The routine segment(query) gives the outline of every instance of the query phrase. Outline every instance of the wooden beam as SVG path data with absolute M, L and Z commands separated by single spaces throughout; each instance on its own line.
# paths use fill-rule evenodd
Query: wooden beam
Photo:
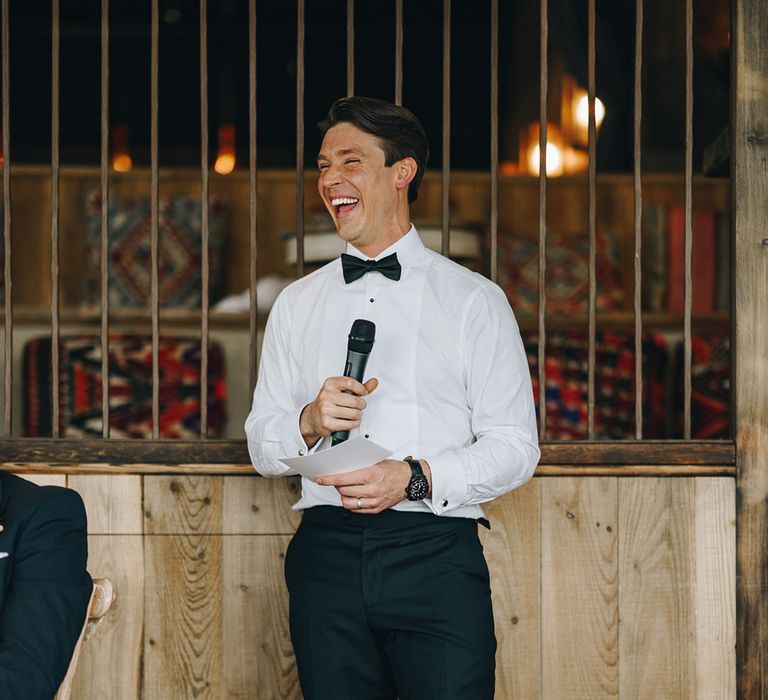
M 737 536 L 736 570 L 737 590 L 737 658 L 739 698 L 764 698 L 768 693 L 768 612 L 765 607 L 768 581 L 768 327 L 766 323 L 768 303 L 768 186 L 765 169 L 768 158 L 768 26 L 768 0 L 737 0 L 733 5 L 732 37 L 733 95 L 732 112 L 732 188 L 735 217 L 734 279 L 735 283 L 735 403 L 737 486 L 736 498 Z
M 253 472 L 245 441 L 229 440 L 184 441 L 180 440 L 60 439 L 15 438 L 0 440 L 0 469 L 19 472 L 62 471 L 66 473 L 150 473 L 249 474 Z M 542 444 L 542 455 L 537 475 L 600 475 L 608 473 L 615 475 L 731 475 L 735 473 L 735 447 L 732 441 L 574 441 Z

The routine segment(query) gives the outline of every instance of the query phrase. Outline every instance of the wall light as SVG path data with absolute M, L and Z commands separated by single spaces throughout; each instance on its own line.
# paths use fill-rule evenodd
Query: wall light
M 214 165 L 214 170 L 218 173 L 224 175 L 231 173 L 234 169 L 236 164 L 235 145 L 235 125 L 232 123 L 227 123 L 219 126 L 218 133 L 218 150 L 216 159 Z
M 577 146 L 588 146 L 588 125 L 589 105 L 588 92 L 577 84 L 575 78 L 565 73 L 562 83 L 561 110 L 561 121 L 563 141 L 567 144 Z M 605 107 L 601 100 L 595 97 L 595 118 L 596 130 L 598 132 L 606 113 Z
M 521 172 L 532 175 L 538 175 L 540 166 L 539 122 L 534 122 L 521 129 L 519 143 L 519 160 Z M 547 124 L 546 163 L 546 172 L 548 177 L 556 177 L 564 174 L 564 150 L 561 132 L 555 124 Z
M 129 172 L 132 168 L 132 159 L 130 155 L 128 143 L 128 126 L 124 124 L 114 126 L 112 133 L 112 168 L 117 172 Z

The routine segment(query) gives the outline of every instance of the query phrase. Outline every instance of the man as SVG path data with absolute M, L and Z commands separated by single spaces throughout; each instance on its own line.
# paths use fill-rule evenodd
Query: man
M 71 490 L 52 486 L 42 487 L 5 472 L 0 472 L 0 697 L 4 700 L 50 700 L 55 694 L 66 673 L 76 643 L 83 625 L 92 590 L 92 581 L 86 570 L 87 548 L 85 511 L 79 495 Z
M 482 504 L 530 479 L 539 457 L 530 375 L 519 331 L 503 292 L 494 284 L 424 247 L 408 216 L 427 163 L 428 145 L 422 126 L 409 111 L 380 100 L 352 96 L 335 102 L 320 127 L 324 139 L 318 156 L 319 192 L 348 250 L 346 255 L 289 286 L 278 299 L 268 321 L 253 406 L 245 427 L 255 469 L 268 477 L 292 474 L 278 459 L 330 447 L 330 433 L 349 430 L 392 450 L 396 457 L 353 472 L 303 480 L 301 498 L 294 508 L 303 510 L 303 519 L 286 553 L 286 579 L 290 596 L 290 626 L 302 690 L 306 699 L 480 700 L 493 697 L 495 644 L 488 572 L 476 531 Z M 376 336 L 365 383 L 341 376 L 349 328 L 359 317 L 376 323 Z M 362 260 L 382 261 L 377 269 Z

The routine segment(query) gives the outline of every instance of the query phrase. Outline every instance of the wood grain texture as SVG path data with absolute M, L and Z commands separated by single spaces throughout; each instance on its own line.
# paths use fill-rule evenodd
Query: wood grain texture
M 65 474 L 45 473 L 26 473 L 19 475 L 27 480 L 40 486 L 53 485 L 63 487 L 67 487 L 67 477 Z
M 83 499 L 88 517 L 88 530 L 90 534 L 143 534 L 142 503 L 142 477 L 137 475 L 69 475 L 68 486 L 79 492 Z
M 496 668 L 496 693 L 499 698 L 539 698 L 541 686 L 541 636 L 540 501 L 541 479 L 534 479 L 527 484 L 484 506 L 484 511 L 492 526 L 490 532 L 481 526 L 479 530 L 490 572 L 497 643 Z
M 223 538 L 223 609 L 222 613 L 223 651 L 223 697 L 244 699 L 259 698 L 279 700 L 301 698 L 288 626 L 288 595 L 283 574 L 285 550 L 290 540 L 290 536 L 228 536 Z
M 222 477 L 177 475 L 179 476 L 144 476 L 144 531 L 148 534 L 220 534 L 222 530 L 222 494 L 223 490 Z
M 765 176 L 768 148 L 768 43 L 765 36 L 768 25 L 768 0 L 734 1 L 731 54 L 734 67 L 732 93 L 732 181 L 735 242 L 733 278 L 735 282 L 735 429 L 737 452 L 737 610 L 738 696 L 747 700 L 768 695 L 768 529 L 768 372 L 768 325 L 765 321 L 768 302 L 768 180 Z
M 257 477 L 255 472 L 249 476 L 227 478 L 223 480 L 223 534 L 292 534 L 300 522 L 301 514 L 290 507 L 300 498 L 300 477 L 288 477 L 273 479 Z
M 115 597 L 112 607 L 97 627 L 92 638 L 84 645 L 75 675 L 72 697 L 81 700 L 133 700 L 140 697 L 143 646 L 142 641 L 144 621 L 144 559 L 143 538 L 138 535 L 91 535 L 89 539 L 88 568 L 93 577 L 110 578 L 115 587 Z
M 221 473 L 250 474 L 253 470 L 244 440 L 219 440 L 193 441 L 171 440 L 69 439 L 0 439 L 0 468 L 12 471 L 31 471 L 42 472 L 59 468 L 65 473 L 113 473 L 121 471 L 118 467 L 128 467 L 128 473 L 156 473 L 171 472 L 208 474 Z M 641 466 L 656 465 L 672 468 L 676 465 L 687 469 L 698 466 L 726 467 L 735 465 L 735 447 L 732 441 L 647 441 L 639 442 L 618 440 L 603 442 L 576 441 L 543 444 L 540 464 L 547 466 Z M 560 473 L 567 476 L 568 470 L 564 469 Z
M 695 699 L 700 700 L 717 700 L 736 697 L 736 629 L 735 568 L 736 532 L 735 509 L 735 481 L 731 479 L 697 478 L 695 482 L 696 591 L 695 600 L 696 624 L 696 678 Z
M 695 599 L 694 480 L 635 479 L 619 481 L 620 668 L 621 696 L 629 698 L 696 698 Z
M 567 478 L 542 480 L 541 487 L 542 685 L 542 699 L 617 697 L 619 692 L 618 660 L 619 648 L 618 631 L 617 478 Z
M 186 698 L 214 699 L 222 696 L 222 651 L 221 644 L 222 598 L 221 574 L 222 566 L 222 537 L 196 534 L 145 536 L 146 571 L 145 576 L 145 617 L 143 699 L 148 700 L 166 700 Z

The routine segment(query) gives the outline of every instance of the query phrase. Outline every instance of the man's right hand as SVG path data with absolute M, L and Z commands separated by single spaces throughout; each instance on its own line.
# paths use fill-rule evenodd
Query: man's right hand
M 331 377 L 326 379 L 316 398 L 303 409 L 300 418 L 300 431 L 308 447 L 312 447 L 322 437 L 328 436 L 337 431 L 346 431 L 356 428 L 360 425 L 363 411 L 367 404 L 363 397 L 373 392 L 379 384 L 377 378 L 370 378 L 363 384 L 349 377 Z

